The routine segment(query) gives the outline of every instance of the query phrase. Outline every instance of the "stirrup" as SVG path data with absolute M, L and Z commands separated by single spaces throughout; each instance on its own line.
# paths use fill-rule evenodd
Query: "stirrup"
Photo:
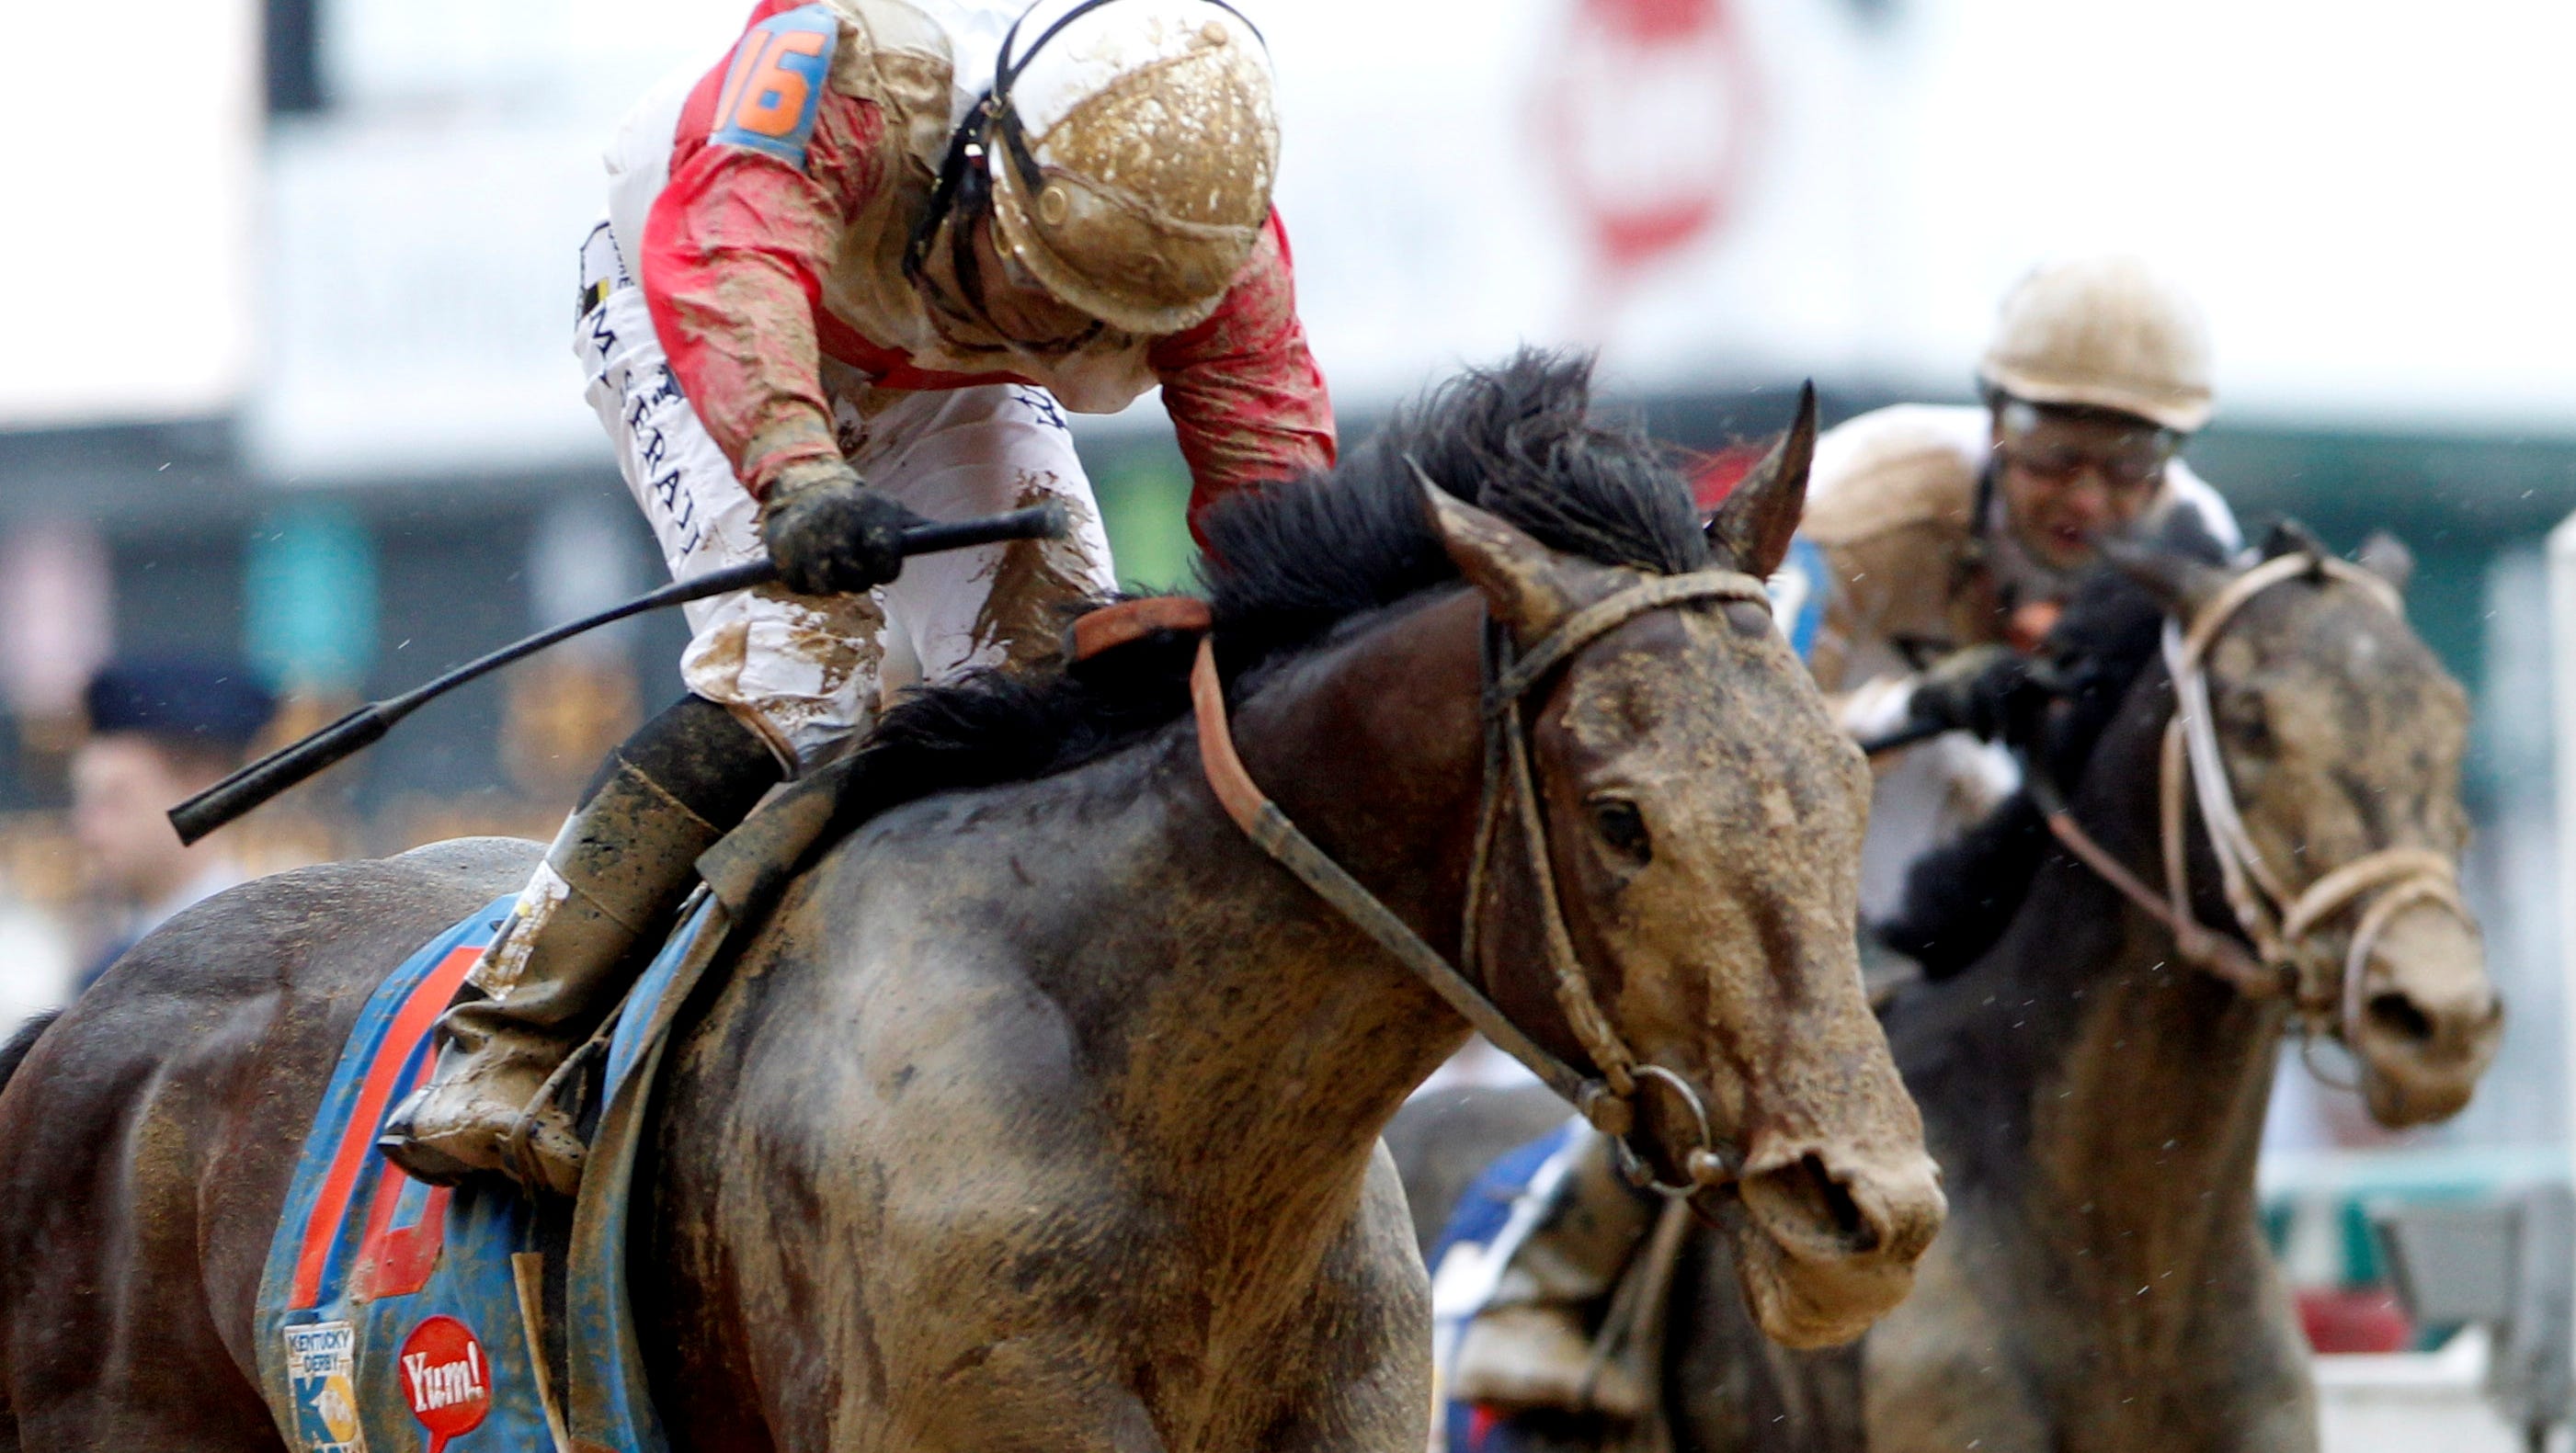
M 565 1087 L 578 1084 L 578 1075 L 593 1056 L 605 1057 L 609 1035 L 621 1016 L 613 1011 L 601 1028 L 564 1058 L 518 1115 L 502 1146 L 510 1175 L 530 1192 L 542 1190 L 570 1199 L 576 1195 L 586 1162 L 587 1145 L 578 1132 L 577 1110 L 556 1104 Z M 563 1144 L 548 1147 L 539 1145 L 540 1136 L 559 1137 Z
M 430 1093 L 435 1086 L 424 1084 L 399 1104 L 374 1143 L 375 1149 L 406 1176 L 427 1185 L 452 1188 L 466 1184 L 477 1177 L 496 1173 L 493 1169 L 460 1160 L 413 1136 L 406 1122 L 416 1102 Z

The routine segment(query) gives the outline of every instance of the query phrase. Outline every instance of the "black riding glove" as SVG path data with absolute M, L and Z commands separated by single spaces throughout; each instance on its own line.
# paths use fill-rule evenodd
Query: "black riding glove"
M 921 518 L 889 497 L 867 486 L 843 460 L 828 460 L 789 466 L 770 487 L 762 512 L 762 538 L 785 586 L 799 594 L 815 596 L 862 592 L 896 579 L 902 570 L 901 533 Z
M 1983 644 L 1952 652 L 1925 672 L 1908 700 L 1908 713 L 1914 720 L 1952 730 L 1966 730 L 1989 742 L 2005 735 L 2021 708 L 2038 690 L 2028 659 L 2002 644 Z

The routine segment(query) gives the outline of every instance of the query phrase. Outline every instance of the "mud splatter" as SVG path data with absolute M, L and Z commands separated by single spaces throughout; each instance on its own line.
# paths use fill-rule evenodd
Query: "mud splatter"
M 979 660 L 996 655 L 1012 668 L 1024 668 L 1055 657 L 1067 608 L 1092 596 L 1094 582 L 1106 575 L 1105 563 L 1096 559 L 1084 542 L 1095 518 L 1088 501 L 1059 489 L 1056 475 L 1047 471 L 1024 471 L 1018 476 L 1014 509 L 1059 500 L 1073 517 L 1073 527 L 1062 540 L 1018 540 L 1006 545 L 979 576 L 991 583 L 970 634 Z

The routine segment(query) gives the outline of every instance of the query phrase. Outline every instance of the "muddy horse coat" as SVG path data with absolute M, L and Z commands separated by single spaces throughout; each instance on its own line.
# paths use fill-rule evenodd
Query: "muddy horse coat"
M 1050 677 L 994 677 L 916 698 L 873 738 L 854 829 L 791 888 L 741 958 L 674 1032 L 633 1272 L 664 1419 L 677 1445 L 700 1449 L 1419 1449 L 1428 1431 L 1427 1286 L 1379 1127 L 1465 1035 L 1454 1012 L 1246 839 L 1211 796 L 1185 710 L 1193 640 L 1166 632 Z M 1606 1019 L 1641 1057 L 1695 1087 L 1729 1174 L 1693 1197 L 1742 1222 L 1737 1268 L 1781 1336 L 1847 1336 L 1901 1298 L 1941 1210 L 1919 1123 L 1860 993 L 1849 929 L 1866 772 L 1759 605 L 1728 601 L 1641 614 L 1577 651 L 1531 698 L 1528 744 L 1563 922 Z M 1640 579 L 1713 567 L 1767 573 L 1794 527 L 1804 466 L 1775 467 L 1702 529 L 1681 479 L 1635 436 L 1588 423 L 1582 369 L 1528 357 L 1457 385 L 1321 480 L 1270 490 L 1211 519 L 1213 639 L 1240 754 L 1254 781 L 1417 933 L 1453 954 L 1472 905 L 1485 952 L 1464 968 L 1550 1051 L 1579 1058 L 1540 953 L 1518 838 L 1478 903 L 1465 902 L 1482 776 L 1481 694 L 1488 619 L 1525 644 Z M 525 874 L 528 849 L 466 844 L 272 878 L 182 916 L 34 1043 L 0 1099 L 0 1448 L 276 1448 L 280 1437 L 247 1378 L 249 1303 L 301 1123 L 374 976 Z M 1669 1180 L 1698 1141 L 1670 1094 L 1637 1100 L 1637 1149 Z

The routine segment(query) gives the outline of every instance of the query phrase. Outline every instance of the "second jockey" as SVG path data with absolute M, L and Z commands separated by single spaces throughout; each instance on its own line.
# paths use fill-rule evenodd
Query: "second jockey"
M 610 152 L 608 214 L 584 244 L 576 349 L 622 470 L 677 580 L 768 556 L 780 584 L 692 605 L 682 700 L 639 729 L 609 760 L 444 1020 L 434 1078 L 388 1120 L 385 1153 L 413 1177 L 440 1184 L 495 1170 L 561 1194 L 577 1185 L 584 1146 L 563 1113 L 531 1102 L 622 993 L 641 936 L 665 919 L 694 881 L 694 861 L 779 781 L 839 749 L 896 690 L 1052 651 L 1062 604 L 1112 589 L 1110 553 L 1062 411 L 1116 412 L 1157 384 L 1193 477 L 1192 516 L 1229 490 L 1329 467 L 1335 448 L 1329 402 L 1295 310 L 1288 243 L 1269 201 L 1280 148 L 1261 36 L 1222 0 L 836 0 L 799 5 L 767 0 L 720 63 L 671 83 L 636 107 Z M 1071 536 L 902 561 L 897 536 L 909 522 L 983 515 L 1053 499 L 1069 508 Z
M 2176 454 L 2213 411 L 2206 326 L 2192 299 L 2136 258 L 2114 253 L 2065 256 L 2032 269 L 2006 296 L 1977 375 L 1984 406 L 1896 405 L 1853 418 L 1819 437 L 1793 568 L 1809 572 L 1822 619 L 1801 652 L 1847 732 L 1866 741 L 1915 723 L 1958 729 L 1907 751 L 1881 755 L 1864 848 L 1860 904 L 1864 925 L 1882 924 L 1899 907 L 1906 870 L 1928 850 L 1989 812 L 2018 782 L 2011 756 L 1995 745 L 2003 703 L 2105 535 L 2156 530 L 2173 511 L 2189 511 L 2222 546 L 2236 548 L 2241 534 L 2229 505 Z

